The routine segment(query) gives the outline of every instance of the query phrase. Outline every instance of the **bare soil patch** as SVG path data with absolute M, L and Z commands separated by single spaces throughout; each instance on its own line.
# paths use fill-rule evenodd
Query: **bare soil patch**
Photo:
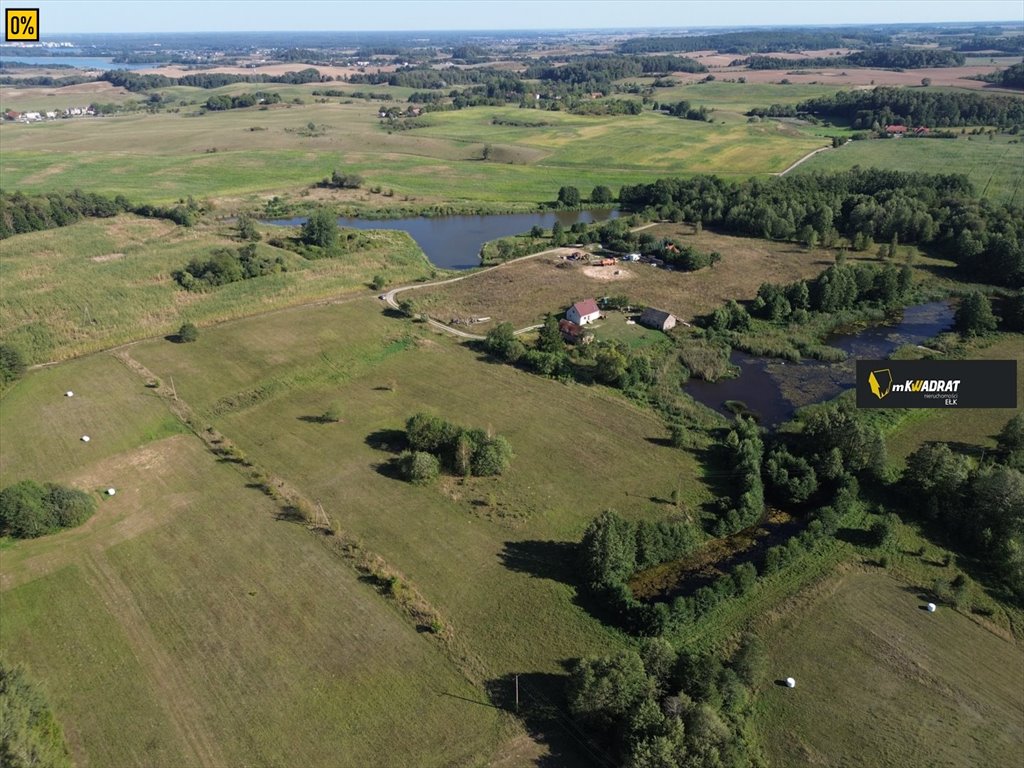
M 125 257 L 125 253 L 112 253 L 91 257 L 90 260 L 97 263 L 102 263 L 119 260 Z
M 603 281 L 613 281 L 634 279 L 635 275 L 632 272 L 624 268 L 617 266 L 590 266 L 582 268 L 583 273 L 587 276 L 596 280 Z

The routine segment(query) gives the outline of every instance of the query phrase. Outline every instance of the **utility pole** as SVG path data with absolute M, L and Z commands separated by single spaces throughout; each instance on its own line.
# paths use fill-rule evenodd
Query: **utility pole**
M 173 377 L 170 377 L 170 382 L 172 390 L 172 394 L 174 398 L 175 401 L 179 400 L 176 393 L 176 389 L 173 381 Z
M 515 676 L 515 706 L 517 713 L 519 710 L 519 705 L 520 701 L 519 694 L 519 676 L 517 673 Z

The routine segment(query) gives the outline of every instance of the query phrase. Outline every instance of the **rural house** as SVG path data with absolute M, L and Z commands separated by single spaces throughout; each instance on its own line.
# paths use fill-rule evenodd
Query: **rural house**
M 670 313 L 660 310 L 652 308 L 646 308 L 639 319 L 640 324 L 650 328 L 665 331 L 675 327 L 677 323 L 677 318 Z
M 559 321 L 559 329 L 564 341 L 571 344 L 586 344 L 593 340 L 593 335 L 588 332 L 581 326 L 567 319 L 563 319 Z
M 897 137 L 901 136 L 905 134 L 907 130 L 906 126 L 902 125 L 888 125 L 885 129 L 886 134 L 892 137 Z
M 591 298 L 573 304 L 566 313 L 566 318 L 570 321 L 580 326 L 596 321 L 600 316 L 600 311 L 595 300 Z

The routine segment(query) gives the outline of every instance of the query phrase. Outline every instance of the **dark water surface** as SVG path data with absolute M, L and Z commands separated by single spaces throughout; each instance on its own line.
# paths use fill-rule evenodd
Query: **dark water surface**
M 835 335 L 827 340 L 827 344 L 847 352 L 847 360 L 835 363 L 807 360 L 796 363 L 770 358 L 757 357 L 735 350 L 729 359 L 742 370 L 738 378 L 709 382 L 693 379 L 686 384 L 685 390 L 695 399 L 723 414 L 731 415 L 724 405 L 729 400 L 740 401 L 759 416 L 763 425 L 774 426 L 792 417 L 797 408 L 833 398 L 846 389 L 854 386 L 855 363 L 856 359 L 883 359 L 904 344 L 919 344 L 952 327 L 954 310 L 947 302 L 934 302 L 906 308 L 899 322 L 870 326 L 856 333 Z
M 549 230 L 557 220 L 567 229 L 574 223 L 591 223 L 617 218 L 619 214 L 618 210 L 606 208 L 581 211 L 564 211 L 541 213 L 470 215 L 461 215 L 380 220 L 345 217 L 338 218 L 339 226 L 365 230 L 373 229 L 402 230 L 409 233 L 434 265 L 448 269 L 464 269 L 480 266 L 479 252 L 484 242 L 527 232 L 535 225 Z M 307 217 L 296 217 L 288 219 L 269 220 L 264 223 L 281 226 L 298 227 L 305 223 Z

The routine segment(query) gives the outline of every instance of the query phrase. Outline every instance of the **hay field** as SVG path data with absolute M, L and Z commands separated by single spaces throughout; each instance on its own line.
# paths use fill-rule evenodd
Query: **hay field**
M 279 509 L 230 464 L 219 462 L 192 435 L 153 433 L 149 422 L 168 413 L 159 400 L 113 358 L 102 354 L 31 373 L 3 398 L 3 485 L 24 476 L 69 482 L 90 491 L 116 485 L 117 496 L 101 498 L 97 514 L 81 527 L 31 541 L 4 542 L 0 564 L 0 650 L 6 661 L 26 663 L 64 726 L 76 764 L 128 766 L 319 764 L 357 767 L 381 761 L 382 754 L 395 765 L 481 764 L 514 732 L 508 720 L 484 702 L 486 692 L 469 682 L 430 634 L 422 634 L 347 565 L 302 527 L 276 518 Z M 75 456 L 63 445 L 82 429 L 80 420 L 93 425 L 94 440 Z M 19 429 L 33 433 L 32 455 L 21 457 Z M 68 401 L 61 396 L 67 381 L 81 391 Z
M 932 615 L 925 611 L 918 590 L 882 572 L 847 569 L 806 596 L 787 613 L 781 614 L 763 636 L 769 647 L 769 679 L 795 677 L 798 687 L 791 689 L 768 683 L 756 699 L 754 727 L 772 765 L 797 765 L 905 767 L 1016 764 L 1024 753 L 1024 653 L 1008 634 L 974 618 L 944 607 Z

